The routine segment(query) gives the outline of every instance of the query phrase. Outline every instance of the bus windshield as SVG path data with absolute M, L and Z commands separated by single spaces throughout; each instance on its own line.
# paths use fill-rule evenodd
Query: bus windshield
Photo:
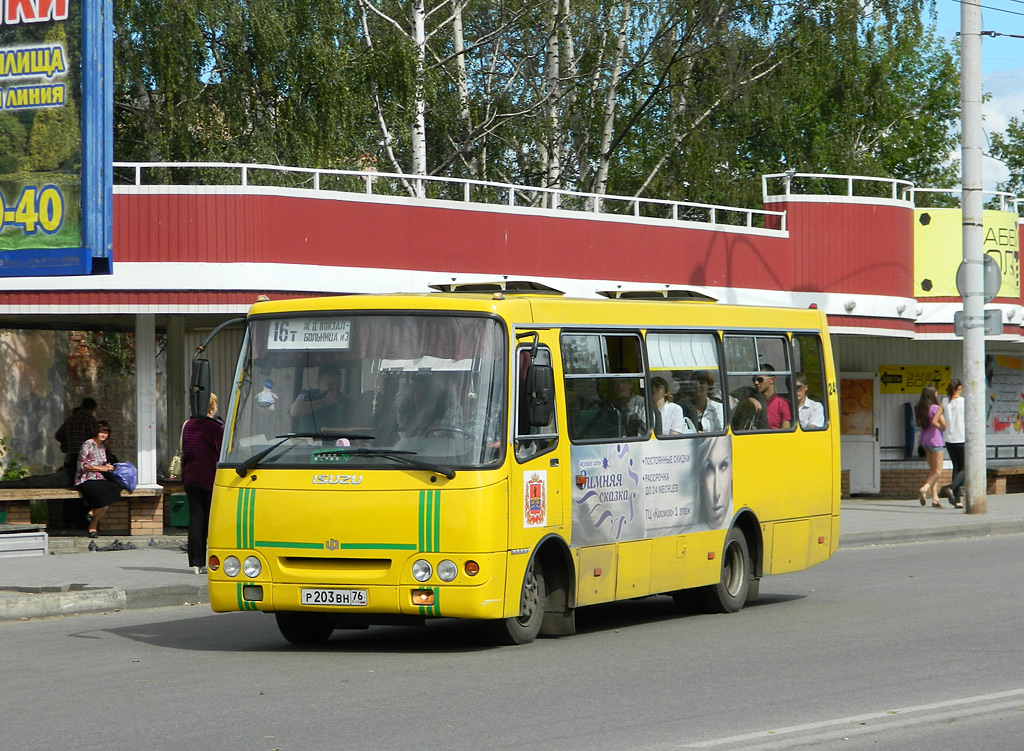
M 507 432 L 505 412 L 506 332 L 497 319 L 480 315 L 327 312 L 250 319 L 236 374 L 236 397 L 228 416 L 222 461 L 242 468 L 262 467 L 335 469 L 372 467 L 402 470 L 433 467 L 468 469 L 495 465 L 503 459 Z

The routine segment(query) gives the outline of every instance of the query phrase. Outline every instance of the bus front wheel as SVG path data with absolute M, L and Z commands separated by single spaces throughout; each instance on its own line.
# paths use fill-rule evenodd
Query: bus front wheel
M 699 592 L 701 601 L 707 611 L 718 613 L 730 613 L 740 611 L 747 599 L 753 574 L 752 564 L 745 535 L 741 530 L 734 527 L 728 533 L 724 547 L 720 581 L 716 584 L 701 588 Z
M 306 613 L 282 611 L 275 613 L 277 624 L 282 635 L 288 642 L 298 645 L 307 645 L 324 643 L 330 637 L 334 629 L 331 619 L 326 613 Z
M 529 565 L 524 578 L 521 599 L 521 612 L 519 616 L 499 620 L 492 623 L 493 635 L 497 643 L 508 645 L 518 645 L 527 644 L 535 640 L 540 631 L 544 616 L 544 608 L 546 597 L 546 588 L 542 570 L 538 562 L 534 561 Z

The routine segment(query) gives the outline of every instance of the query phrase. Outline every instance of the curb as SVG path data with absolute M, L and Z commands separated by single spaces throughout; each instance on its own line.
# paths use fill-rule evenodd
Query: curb
M 885 530 L 840 534 L 839 548 L 865 547 L 873 545 L 882 545 L 945 539 L 968 538 L 997 535 L 1024 534 L 1024 518 L 1004 521 L 981 521 L 962 526 L 948 526 L 920 529 L 907 529 Z
M 0 622 L 104 612 L 129 609 L 138 609 L 208 603 L 209 599 L 207 583 L 203 581 L 193 584 L 177 585 L 162 585 L 130 590 L 111 588 L 29 592 L 10 590 L 0 592 Z

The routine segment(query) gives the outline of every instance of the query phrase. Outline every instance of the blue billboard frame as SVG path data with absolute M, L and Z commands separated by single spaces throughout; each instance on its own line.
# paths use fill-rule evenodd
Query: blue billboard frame
M 82 247 L 62 248 L 24 248 L 0 251 L 0 277 L 70 276 L 75 275 L 109 274 L 112 270 L 112 245 L 113 231 L 112 208 L 113 118 L 113 37 L 112 0 L 82 0 L 82 50 L 81 69 L 82 103 L 81 233 Z

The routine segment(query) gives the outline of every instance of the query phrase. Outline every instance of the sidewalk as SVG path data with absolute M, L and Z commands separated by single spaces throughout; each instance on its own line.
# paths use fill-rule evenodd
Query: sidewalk
M 131 541 L 138 549 L 89 552 L 87 538 L 51 538 L 51 555 L 0 558 L 0 621 L 107 611 L 120 609 L 156 607 L 209 602 L 205 575 L 193 575 L 181 547 L 185 536 L 120 538 L 121 544 Z M 916 500 L 905 501 L 852 499 L 842 502 L 840 544 L 843 548 L 947 538 L 1024 533 L 1024 494 L 988 496 L 986 515 L 969 515 L 945 505 L 942 509 L 922 508 Z M 115 539 L 102 537 L 96 540 L 99 547 L 109 546 Z

